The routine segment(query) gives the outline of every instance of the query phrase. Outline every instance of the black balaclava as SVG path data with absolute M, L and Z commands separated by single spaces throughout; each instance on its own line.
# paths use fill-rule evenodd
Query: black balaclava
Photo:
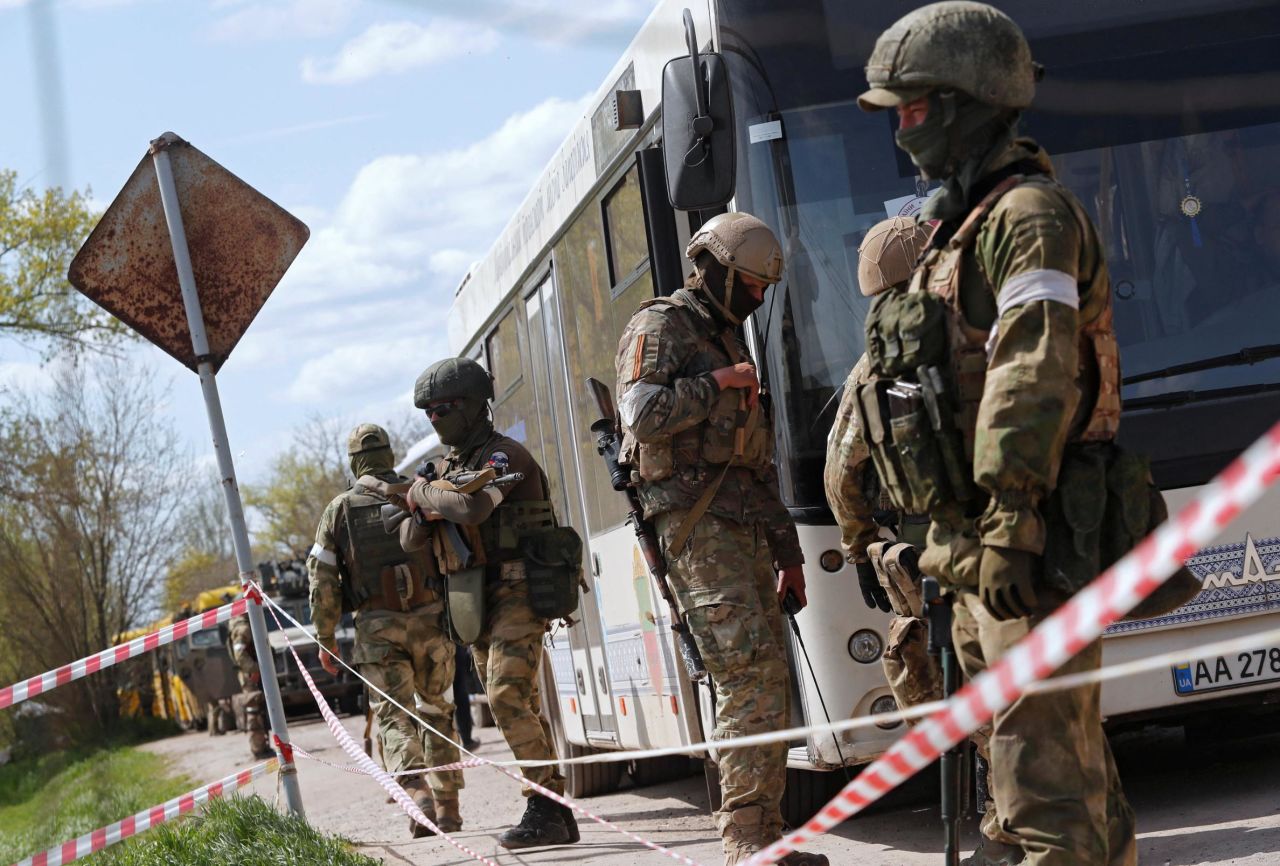
M 746 290 L 736 271 L 727 306 L 724 303 L 725 288 L 729 270 L 719 262 L 709 250 L 704 250 L 695 257 L 695 266 L 700 280 L 694 284 L 710 302 L 713 313 L 720 322 L 728 327 L 737 327 L 755 310 L 761 305 L 762 301 L 758 301 Z

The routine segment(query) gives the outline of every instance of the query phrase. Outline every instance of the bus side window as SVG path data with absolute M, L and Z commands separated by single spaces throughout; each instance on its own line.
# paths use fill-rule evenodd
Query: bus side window
M 627 282 L 647 263 L 648 251 L 641 193 L 637 168 L 633 167 L 603 199 L 602 208 L 611 281 L 614 297 L 624 288 L 623 284 Z
M 494 377 L 495 398 L 494 403 L 494 421 L 496 429 L 526 446 L 539 458 L 537 443 L 530 440 L 535 410 L 533 389 L 528 386 L 522 368 L 522 338 L 520 332 L 520 318 L 512 308 L 503 316 L 486 342 L 490 370 Z

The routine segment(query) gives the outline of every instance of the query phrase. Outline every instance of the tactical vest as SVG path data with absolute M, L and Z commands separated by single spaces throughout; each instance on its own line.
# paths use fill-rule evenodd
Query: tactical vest
M 357 483 L 344 498 L 335 538 L 346 567 L 345 579 L 350 583 L 352 599 L 359 611 L 369 609 L 407 611 L 441 600 L 439 582 L 426 551 L 407 553 L 401 547 L 398 532 L 387 533 L 383 525 L 379 509 L 389 501 L 379 494 Z
M 648 482 L 661 481 L 671 476 L 677 468 L 689 466 L 743 467 L 758 473 L 765 473 L 773 464 L 774 442 L 771 426 L 762 415 L 760 404 L 747 408 L 744 389 L 730 388 L 721 391 L 704 422 L 669 436 L 661 436 L 650 442 L 640 442 L 625 428 L 620 462 L 635 466 L 641 478 Z M 681 378 L 691 378 L 727 366 L 732 366 L 742 360 L 735 336 L 727 329 L 714 339 L 699 326 L 697 342 L 691 357 L 680 372 Z M 652 299 L 641 304 L 639 309 L 674 307 L 689 310 L 689 303 L 678 294 L 672 296 Z
M 923 514 L 949 502 L 970 503 L 979 497 L 971 478 L 978 413 L 985 386 L 989 332 L 969 324 L 962 309 L 960 287 L 965 257 L 976 241 L 979 230 L 1000 198 L 1020 184 L 1042 184 L 1057 190 L 1059 185 L 1051 177 L 1014 175 L 999 183 L 971 212 L 944 247 L 928 250 L 907 287 L 882 294 L 873 301 L 868 317 L 867 349 L 875 379 L 859 389 L 858 402 L 866 427 L 866 435 L 876 467 L 897 508 Z M 1118 348 L 1109 300 L 1101 314 L 1080 329 L 1081 375 L 1097 381 L 1095 400 L 1085 424 L 1071 433 L 1070 442 L 1111 442 L 1117 433 L 1120 413 Z M 1072 198 L 1064 195 L 1086 239 L 1089 235 L 1087 216 Z

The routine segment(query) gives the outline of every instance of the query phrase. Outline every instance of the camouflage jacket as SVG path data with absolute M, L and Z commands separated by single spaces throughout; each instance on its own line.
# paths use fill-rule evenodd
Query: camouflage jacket
M 879 526 L 872 516 L 878 505 L 879 485 L 868 447 L 863 437 L 856 407 L 856 388 L 870 378 L 868 360 L 865 353 L 851 371 L 845 382 L 835 420 L 828 436 L 824 472 L 824 486 L 827 499 L 841 531 L 841 544 L 848 561 L 852 563 L 867 561 L 866 547 L 877 539 Z
M 767 452 L 753 467 L 709 463 L 697 447 L 682 447 L 680 434 L 691 431 L 695 434 L 710 424 L 721 393 L 711 372 L 749 357 L 744 346 L 716 320 L 698 292 L 685 288 L 675 294 L 681 306 L 658 305 L 641 308 L 630 320 L 620 339 L 616 363 L 618 401 L 624 424 L 625 443 L 649 443 L 668 437 L 676 442 L 669 474 L 660 480 L 644 481 L 638 490 L 647 516 L 691 508 L 723 472 L 724 478 L 707 512 L 742 525 L 760 525 L 766 534 L 775 565 L 780 568 L 804 563 L 794 523 L 780 499 L 772 446 L 772 421 L 764 398 L 755 422 L 760 442 L 767 442 Z M 727 338 L 736 342 L 738 359 L 732 359 L 723 341 Z
M 259 670 L 256 659 L 250 622 L 247 614 L 242 614 L 229 620 L 227 647 L 233 663 L 239 672 L 242 684 L 249 675 L 256 674 Z

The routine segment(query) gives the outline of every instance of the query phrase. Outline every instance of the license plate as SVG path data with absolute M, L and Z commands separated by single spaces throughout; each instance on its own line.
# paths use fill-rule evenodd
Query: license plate
M 1280 682 L 1280 646 L 1220 656 L 1175 665 L 1172 670 L 1176 695 L 1186 695 L 1247 686 L 1268 682 Z

